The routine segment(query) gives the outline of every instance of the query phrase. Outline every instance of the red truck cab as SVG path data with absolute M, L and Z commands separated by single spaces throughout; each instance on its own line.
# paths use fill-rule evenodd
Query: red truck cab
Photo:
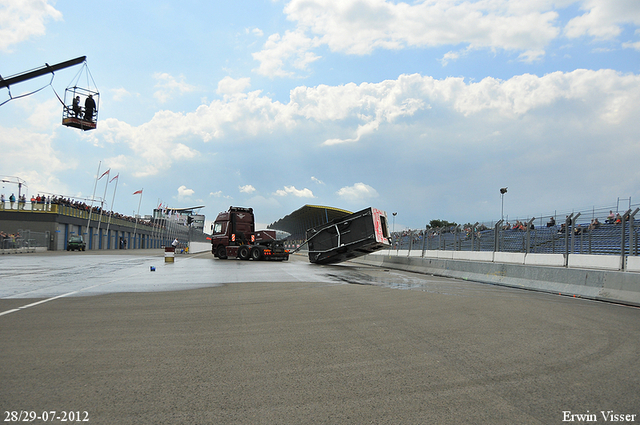
M 288 260 L 289 253 L 284 248 L 283 241 L 277 240 L 275 236 L 275 231 L 263 231 L 255 232 L 255 222 L 252 208 L 236 207 L 230 207 L 228 211 L 219 213 L 212 227 L 211 241 L 212 245 L 212 254 L 218 259 L 236 258 L 246 260 L 250 259 L 257 260 L 267 259 L 276 260 Z

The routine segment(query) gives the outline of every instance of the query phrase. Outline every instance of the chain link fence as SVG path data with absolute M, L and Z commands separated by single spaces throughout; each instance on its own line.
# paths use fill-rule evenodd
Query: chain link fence
M 636 217 L 640 207 L 630 205 L 628 210 L 618 213 L 613 213 L 613 209 L 605 210 L 571 213 L 566 214 L 564 220 L 556 220 L 556 215 L 548 216 L 546 223 L 540 218 L 517 219 L 515 224 L 504 220 L 488 223 L 476 223 L 472 225 L 431 228 L 392 233 L 393 249 L 402 250 L 423 250 L 484 251 L 530 253 L 598 254 L 608 255 L 638 256 L 640 252 L 640 216 Z

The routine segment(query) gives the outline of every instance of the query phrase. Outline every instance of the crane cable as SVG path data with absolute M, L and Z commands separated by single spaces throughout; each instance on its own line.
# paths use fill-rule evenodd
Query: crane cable
M 47 87 L 50 86 L 63 107 L 68 108 L 58 94 L 52 84 L 55 77 L 55 72 L 51 71 L 52 76 L 48 84 L 34 91 L 17 96 L 12 96 L 10 86 L 7 87 L 9 98 L 0 104 L 2 106 L 12 100 L 18 99 L 32 95 L 37 93 L 43 90 Z M 79 80 L 82 71 L 86 68 L 87 74 L 87 86 L 89 86 L 89 79 L 90 77 L 94 87 L 95 87 L 95 83 L 88 67 L 86 60 L 85 59 L 83 66 L 74 78 L 76 85 Z M 0 79 L 2 78 L 0 75 Z
M 41 91 L 47 87 L 47 86 L 51 86 L 53 89 L 52 83 L 55 76 L 56 75 L 52 75 L 50 82 L 46 85 L 38 89 L 31 92 L 16 96 L 12 96 L 10 87 L 8 85 L 7 87 L 9 98 L 0 104 L 0 106 L 2 106 L 12 100 L 18 99 L 32 95 Z M 55 93 L 55 88 L 54 91 Z

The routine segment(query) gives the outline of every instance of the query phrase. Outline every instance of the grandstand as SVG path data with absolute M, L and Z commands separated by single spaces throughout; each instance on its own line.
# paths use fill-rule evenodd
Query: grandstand
M 635 217 L 640 209 L 637 205 L 630 205 L 629 210 L 619 212 L 613 220 L 607 215 L 616 208 L 600 209 L 597 214 L 595 209 L 587 213 L 571 213 L 566 215 L 568 219 L 560 224 L 545 224 L 539 219 L 539 226 L 534 226 L 535 219 L 525 219 L 516 226 L 501 221 L 490 223 L 444 228 L 418 230 L 411 230 L 393 233 L 394 248 L 404 250 L 496 251 L 503 252 L 589 254 L 638 256 L 640 252 L 640 217 Z M 599 224 L 593 224 L 596 218 Z M 591 218 L 580 220 L 586 216 Z

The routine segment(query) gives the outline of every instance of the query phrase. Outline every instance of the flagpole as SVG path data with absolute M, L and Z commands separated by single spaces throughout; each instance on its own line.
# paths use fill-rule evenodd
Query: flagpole
M 101 203 L 101 207 L 100 211 L 98 227 L 97 226 L 98 234 L 98 249 L 102 249 L 101 242 L 101 236 L 100 232 L 101 220 L 103 214 L 104 204 L 104 203 L 106 199 L 106 194 L 109 181 L 110 169 L 108 169 L 105 174 L 107 175 L 103 197 Z M 104 175 L 100 177 L 102 178 Z
M 91 205 L 89 210 L 89 214 L 87 226 L 87 234 L 89 239 L 90 240 L 86 241 L 89 245 L 89 249 L 91 249 L 91 243 L 90 245 L 91 238 L 89 233 L 89 229 L 91 217 L 92 213 L 93 201 L 95 197 L 95 192 L 97 187 L 97 183 L 99 179 L 98 177 L 100 172 L 101 161 L 99 161 L 99 163 L 95 181 L 93 194 L 92 196 Z
M 118 175 L 111 180 L 111 181 L 116 180 L 116 184 L 114 190 L 110 210 L 108 223 L 106 232 L 108 236 L 109 234 L 109 229 L 113 211 L 113 206 L 118 183 L 118 181 L 119 173 Z M 117 240 L 118 239 L 114 240 L 114 245 L 117 244 Z
M 159 217 L 156 217 L 156 215 L 159 215 L 161 210 L 161 202 L 159 198 L 158 199 L 158 210 L 157 208 L 158 213 L 156 214 L 154 211 L 153 218 L 153 222 L 152 237 L 154 242 L 153 243 L 153 247 L 155 248 L 159 238 L 159 233 L 157 228 L 159 220 Z
M 134 228 L 134 244 L 137 246 L 136 236 L 137 232 L 137 228 L 139 213 L 142 196 L 142 193 L 143 189 L 142 189 L 139 191 L 135 193 L 137 193 L 139 192 L 140 196 L 139 202 L 138 211 L 136 215 L 136 220 Z

